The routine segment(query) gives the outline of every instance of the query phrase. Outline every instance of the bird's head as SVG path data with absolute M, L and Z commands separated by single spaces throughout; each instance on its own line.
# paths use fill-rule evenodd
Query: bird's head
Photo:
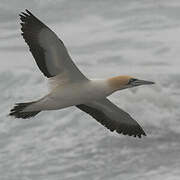
M 108 82 L 111 88 L 113 88 L 114 91 L 124 89 L 138 86 L 143 85 L 148 85 L 155 84 L 154 82 L 150 81 L 142 80 L 129 76 L 115 76 L 117 77 L 113 77 L 109 79 L 108 78 Z

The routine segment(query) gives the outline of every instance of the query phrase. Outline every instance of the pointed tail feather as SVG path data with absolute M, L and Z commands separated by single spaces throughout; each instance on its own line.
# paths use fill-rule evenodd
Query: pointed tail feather
M 36 102 L 29 102 L 27 103 L 16 103 L 15 105 L 10 111 L 9 115 L 12 116 L 16 117 L 17 118 L 21 118 L 25 119 L 33 117 L 39 113 L 40 111 L 24 112 L 23 110 L 30 105 L 31 105 Z

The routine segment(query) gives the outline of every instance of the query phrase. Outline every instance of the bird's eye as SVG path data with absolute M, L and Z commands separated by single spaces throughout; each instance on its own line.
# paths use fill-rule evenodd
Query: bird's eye
M 132 78 L 131 78 L 128 83 L 128 84 L 132 84 L 131 83 L 136 81 L 138 79 Z

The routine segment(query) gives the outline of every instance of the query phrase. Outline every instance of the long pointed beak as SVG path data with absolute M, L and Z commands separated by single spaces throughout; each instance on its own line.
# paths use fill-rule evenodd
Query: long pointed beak
M 155 84 L 155 82 L 143 80 L 136 80 L 135 82 L 135 86 L 144 85 L 148 85 Z

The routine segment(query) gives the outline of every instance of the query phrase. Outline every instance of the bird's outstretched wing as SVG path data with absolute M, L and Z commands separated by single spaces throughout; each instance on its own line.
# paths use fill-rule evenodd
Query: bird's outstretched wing
M 118 107 L 106 98 L 104 98 L 104 99 L 96 101 L 91 102 L 86 104 L 82 104 L 77 106 L 78 108 L 87 113 L 97 120 L 100 123 L 110 130 L 113 131 L 115 130 L 117 133 L 136 137 L 137 135 L 140 139 L 142 135 L 146 136 L 145 132 L 144 131 L 138 123 L 127 113 Z
M 80 71 L 73 62 L 67 51 L 67 50 L 63 43 L 57 36 L 54 32 L 43 23 L 30 12 L 31 11 L 25 10 L 27 11 L 20 14 L 22 35 L 24 39 L 28 45 L 31 52 L 39 68 L 47 78 L 53 77 L 58 75 L 58 77 L 62 76 L 64 79 L 64 77 L 71 81 L 76 81 L 87 80 L 87 79 Z

